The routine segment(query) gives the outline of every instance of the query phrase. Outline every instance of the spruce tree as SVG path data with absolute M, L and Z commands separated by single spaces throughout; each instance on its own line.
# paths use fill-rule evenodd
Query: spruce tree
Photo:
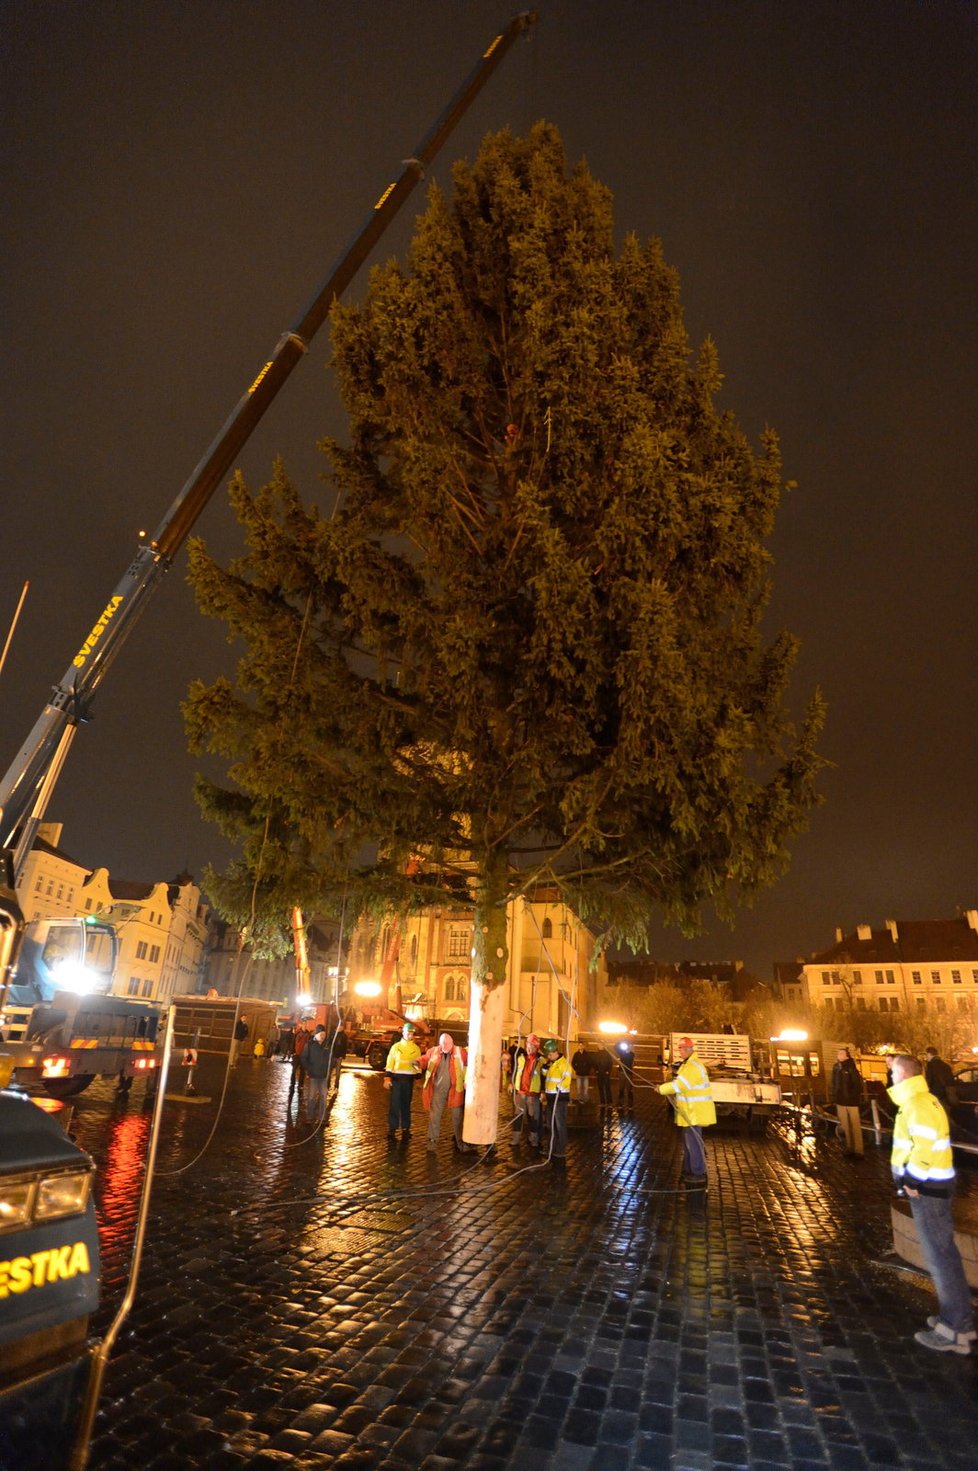
M 693 930 L 706 903 L 725 916 L 778 877 L 815 801 L 821 704 L 816 694 L 798 731 L 787 716 L 786 687 L 797 645 L 785 632 L 766 640 L 761 623 L 769 593 L 768 539 L 785 482 L 775 434 L 753 449 L 731 413 L 716 406 L 721 379 L 712 343 L 691 354 L 676 279 L 656 242 L 614 241 L 611 195 L 582 164 L 569 171 L 558 132 L 541 123 L 527 136 L 489 135 L 473 164 L 456 164 L 450 196 L 433 186 L 406 261 L 373 270 L 364 302 L 333 308 L 333 361 L 349 422 L 349 438 L 323 442 L 337 501 L 329 514 L 302 500 L 281 465 L 255 494 L 237 477 L 231 495 L 248 543 L 244 557 L 224 571 L 194 542 L 190 569 L 201 609 L 222 619 L 245 647 L 235 680 L 193 686 L 185 709 L 192 746 L 228 757 L 231 786 L 199 782 L 201 805 L 239 844 L 269 906 L 320 906 L 343 895 L 358 909 L 466 901 L 474 914 L 467 1139 L 494 1140 L 508 900 L 546 880 L 604 937 L 641 945 L 651 914 Z

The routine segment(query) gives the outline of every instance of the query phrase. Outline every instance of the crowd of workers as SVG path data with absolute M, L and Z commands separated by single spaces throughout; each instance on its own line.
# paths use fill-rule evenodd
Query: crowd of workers
M 969 1355 L 976 1340 L 973 1300 L 955 1238 L 952 1211 L 955 1175 L 947 1111 L 951 1069 L 930 1047 L 923 1062 L 906 1054 L 891 1058 L 888 1094 L 896 1109 L 890 1167 L 898 1195 L 909 1203 L 924 1257 L 937 1293 L 938 1310 L 914 1336 L 917 1342 L 936 1351 Z M 572 1097 L 586 1103 L 593 1081 L 598 1111 L 612 1109 L 612 1081 L 617 1062 L 618 1108 L 634 1106 L 635 1057 L 628 1042 L 590 1050 L 581 1043 L 569 1061 L 560 1040 L 529 1034 L 523 1042 L 504 1046 L 501 1062 L 501 1087 L 512 1096 L 513 1112 L 508 1135 L 512 1151 L 537 1150 L 559 1169 L 565 1165 L 568 1140 L 568 1110 Z M 467 1051 L 446 1031 L 424 1051 L 409 1020 L 389 1049 L 384 1082 L 389 1094 L 387 1125 L 389 1142 L 410 1140 L 412 1129 L 412 1102 L 415 1079 L 420 1079 L 423 1106 L 427 1117 L 426 1149 L 436 1152 L 446 1109 L 450 1118 L 453 1149 L 462 1154 L 474 1149 L 463 1137 Z M 689 1191 L 706 1191 L 708 1165 L 703 1131 L 717 1121 L 708 1071 L 689 1036 L 679 1040 L 670 1078 L 658 1085 L 658 1093 L 668 1100 L 683 1138 L 682 1186 Z M 314 1125 L 326 1115 L 329 1092 L 337 1087 L 348 1040 L 340 1024 L 331 1029 L 309 1018 L 281 1030 L 276 1050 L 291 1066 L 289 1109 L 296 1091 L 305 1096 L 305 1120 Z M 840 1047 L 832 1073 L 831 1096 L 845 1153 L 855 1160 L 863 1156 L 863 1131 L 860 1110 L 864 1095 L 863 1079 L 848 1049 Z

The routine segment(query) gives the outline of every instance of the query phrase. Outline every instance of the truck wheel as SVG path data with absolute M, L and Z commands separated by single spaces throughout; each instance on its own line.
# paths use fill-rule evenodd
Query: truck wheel
M 366 1059 L 370 1067 L 377 1071 L 384 1071 L 389 1049 L 384 1043 L 375 1042 L 368 1045 L 366 1052 Z
M 85 1090 L 93 1080 L 93 1075 L 83 1075 L 74 1077 L 42 1080 L 42 1085 L 46 1093 L 53 1098 L 61 1100 L 76 1096 Z

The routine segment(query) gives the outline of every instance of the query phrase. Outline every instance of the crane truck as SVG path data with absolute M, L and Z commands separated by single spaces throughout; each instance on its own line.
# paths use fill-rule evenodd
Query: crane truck
M 81 997 L 59 988 L 58 967 L 49 966 L 50 997 L 31 994 L 37 971 L 27 952 L 23 970 L 17 970 L 27 931 L 15 888 L 78 726 L 89 718 L 94 696 L 114 659 L 212 494 L 326 318 L 333 301 L 350 282 L 459 121 L 520 36 L 536 22 L 534 11 L 519 13 L 491 43 L 396 178 L 385 190 L 306 308 L 278 342 L 180 492 L 155 534 L 141 541 L 129 567 L 104 606 L 0 784 L 0 1010 L 17 995 L 30 1007 L 18 1041 L 0 1043 L 0 1134 L 5 1142 L 0 1168 L 4 1204 L 15 1207 L 1 1223 L 17 1263 L 38 1262 L 39 1254 L 69 1261 L 74 1276 L 67 1288 L 32 1294 L 27 1315 L 20 1294 L 0 1294 L 0 1419 L 22 1437 L 14 1458 L 55 1468 L 70 1449 L 72 1471 L 85 1465 L 106 1360 L 135 1288 L 137 1249 L 126 1298 L 108 1334 L 89 1359 L 79 1357 L 89 1312 L 97 1303 L 97 1237 L 89 1187 L 90 1161 L 66 1139 L 52 1151 L 28 1100 L 5 1090 L 13 1071 L 32 1067 L 49 1039 L 53 1012 L 61 1012 L 59 1037 L 65 1067 L 82 1069 L 99 1050 L 89 1044 L 103 1005 L 132 1024 L 132 1032 L 112 1037 L 131 1056 L 152 1040 L 139 1015 L 144 1003 L 101 993 Z M 51 1414 L 52 1400 L 74 1398 L 81 1378 L 84 1397 L 73 1445 L 69 1446 L 68 1413 Z M 159 1096 L 137 1229 L 145 1231 L 160 1101 Z M 48 1451 L 39 1440 L 57 1422 L 56 1442 Z M 95 933 L 82 931 L 74 940 L 95 947 Z
M 152 537 L 142 538 L 124 574 L 100 611 L 27 738 L 0 782 L 0 1012 L 4 1009 L 26 928 L 15 888 L 78 727 L 90 718 L 93 700 L 110 667 L 212 495 L 326 319 L 333 302 L 348 285 L 410 195 L 453 130 L 513 46 L 537 22 L 535 11 L 518 13 L 495 38 L 394 179 L 385 189 L 308 304 L 282 335 L 191 474 Z M 22 1041 L 2 1043 L 7 1059 L 0 1064 L 0 1085 L 5 1072 L 35 1065 L 28 1035 L 34 1028 L 33 1020 L 25 1026 Z M 72 1048 L 73 1032 L 61 1028 L 67 1052 L 92 1051 L 87 1047 Z M 71 1011 L 59 991 L 50 1003 Z

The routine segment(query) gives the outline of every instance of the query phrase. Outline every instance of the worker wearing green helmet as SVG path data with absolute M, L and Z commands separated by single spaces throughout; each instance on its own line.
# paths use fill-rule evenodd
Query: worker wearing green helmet
M 567 1143 L 567 1110 L 573 1078 L 572 1067 L 564 1055 L 559 1040 L 547 1039 L 542 1045 L 543 1061 L 544 1096 L 547 1108 L 547 1120 L 546 1131 L 550 1137 L 550 1158 L 556 1163 L 562 1163 L 566 1157 Z

